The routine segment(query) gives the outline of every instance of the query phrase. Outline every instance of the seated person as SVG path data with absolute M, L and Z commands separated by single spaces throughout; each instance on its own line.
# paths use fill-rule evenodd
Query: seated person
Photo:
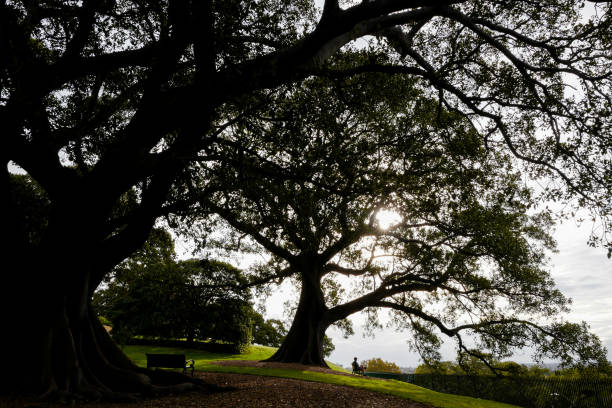
M 355 357 L 353 362 L 352 363 L 352 372 L 356 374 L 359 374 L 364 375 L 365 373 L 365 368 L 364 366 L 359 364 L 357 360 L 357 357 Z

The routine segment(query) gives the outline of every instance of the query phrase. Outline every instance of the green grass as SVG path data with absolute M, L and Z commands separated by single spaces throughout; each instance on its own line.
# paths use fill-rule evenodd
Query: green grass
M 201 371 L 247 374 L 288 378 L 326 383 L 354 387 L 396 396 L 402 398 L 425 403 L 441 408 L 516 408 L 516 406 L 497 402 L 456 395 L 439 393 L 408 383 L 392 380 L 375 379 L 367 377 L 339 375 L 307 371 L 253 367 L 221 366 L 212 363 L 219 360 L 260 360 L 270 357 L 276 349 L 263 346 L 252 346 L 246 354 L 235 354 L 213 353 L 200 350 L 191 350 L 165 347 L 145 346 L 126 346 L 124 351 L 138 366 L 146 366 L 146 358 L 145 353 L 184 353 L 188 359 L 194 359 L 196 363 L 196 370 Z M 340 367 L 329 364 L 335 369 L 346 371 Z
M 250 346 L 248 352 L 243 354 L 237 354 L 217 353 L 194 349 L 187 349 L 167 347 L 147 346 L 126 346 L 123 350 L 138 366 L 146 366 L 146 353 L 176 353 L 185 354 L 187 359 L 191 359 L 195 360 L 195 365 L 196 369 L 203 366 L 208 365 L 213 361 L 222 360 L 262 360 L 270 357 L 277 349 L 265 346 Z
M 202 350 L 151 346 L 125 346 L 123 351 L 139 366 L 146 366 L 146 353 L 176 353 L 185 354 L 187 358 L 195 360 L 195 366 L 197 370 L 200 367 L 208 366 L 211 362 L 221 360 L 250 360 L 257 361 L 266 359 L 272 356 L 277 349 L 272 347 L 252 345 L 246 353 L 240 354 L 215 353 Z M 347 373 L 350 372 L 338 365 L 328 362 L 328 365 L 334 370 Z

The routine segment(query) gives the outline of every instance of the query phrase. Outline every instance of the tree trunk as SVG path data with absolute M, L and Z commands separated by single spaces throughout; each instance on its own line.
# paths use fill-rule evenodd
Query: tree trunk
M 186 343 L 188 345 L 192 345 L 194 341 L 195 333 L 193 328 L 188 322 L 187 326 Z
M 327 367 L 323 354 L 323 341 L 326 329 L 330 325 L 325 323 L 323 318 L 327 310 L 320 284 L 320 274 L 311 273 L 302 275 L 302 285 L 298 307 L 293 322 L 289 331 L 276 353 L 266 361 L 276 362 L 297 363 Z
M 92 311 L 89 302 L 85 273 L 82 281 L 63 289 L 47 281 L 45 286 L 39 285 L 34 281 L 29 284 L 23 283 L 22 287 L 31 290 L 19 290 L 20 296 L 13 300 L 23 306 L 15 308 L 10 320 L 5 320 L 3 330 L 9 338 L 8 347 L 1 350 L 8 355 L 8 364 L 2 366 L 8 377 L 0 386 L 8 391 L 40 395 L 43 399 L 64 401 L 87 400 L 131 400 L 146 396 L 194 388 L 196 383 L 189 378 L 177 373 L 155 373 L 135 366 L 115 344 Z
M 72 401 L 85 400 L 131 400 L 141 397 L 195 388 L 205 383 L 178 373 L 162 371 L 157 372 L 136 367 L 115 344 L 92 311 L 90 305 L 92 274 L 97 265 L 103 264 L 103 260 L 95 257 L 105 256 L 96 251 L 95 241 L 85 232 L 87 228 L 75 228 L 73 224 L 53 225 L 51 221 L 39 246 L 15 245 L 8 247 L 14 251 L 6 256 L 6 270 L 2 271 L 0 287 L 0 321 L 2 325 L 1 370 L 0 392 L 22 393 L 41 396 L 48 400 Z

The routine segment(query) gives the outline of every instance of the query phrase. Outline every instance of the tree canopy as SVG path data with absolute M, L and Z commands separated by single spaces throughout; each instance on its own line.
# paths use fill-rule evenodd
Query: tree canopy
M 176 261 L 172 256 L 174 243 L 168 233 L 156 228 L 142 249 L 116 267 L 106 280 L 105 287 L 94 294 L 93 303 L 96 312 L 111 320 L 113 324 L 113 339 L 128 341 L 135 335 L 140 335 L 175 339 L 185 338 L 189 344 L 196 339 L 221 341 L 233 343 L 238 352 L 251 343 L 252 331 L 252 315 L 251 296 L 245 284 L 246 280 L 239 269 L 220 261 L 195 259 Z
M 534 179 L 549 181 L 542 190 L 544 199 L 577 199 L 577 205 L 588 207 L 604 221 L 609 215 L 610 167 L 610 10 L 608 4 L 561 1 L 538 2 L 377 0 L 364 2 L 325 1 L 319 10 L 312 1 L 260 0 L 139 2 L 130 0 L 71 2 L 6 0 L 0 4 L 0 118 L 4 137 L 1 152 L 4 169 L 1 185 L 8 234 L 20 237 L 28 220 L 14 201 L 16 185 L 10 182 L 9 166 L 18 165 L 36 181 L 49 200 L 49 212 L 40 240 L 33 245 L 24 238 L 10 241 L 6 271 L 24 270 L 24 274 L 3 273 L 3 323 L 24 336 L 8 344 L 16 356 L 5 364 L 16 373 L 1 386 L 43 393 L 50 397 L 69 394 L 113 397 L 118 392 L 160 392 L 156 385 L 188 381 L 137 369 L 110 343 L 87 303 L 96 287 L 117 264 L 141 247 L 158 218 L 178 209 L 195 172 L 215 157 L 225 129 L 243 114 L 230 108 L 247 99 L 311 77 L 349 77 L 369 71 L 412 78 L 418 88 L 442 108 L 471 122 L 481 142 L 490 149 L 511 153 Z M 26 287 L 37 305 L 10 308 L 10 294 L 22 293 Z M 351 51 L 364 54 L 350 66 L 335 63 Z M 129 194 L 135 195 L 131 206 L 124 205 Z M 38 355 L 27 362 L 20 356 Z
M 226 129 L 219 155 L 224 161 L 209 161 L 198 185 L 193 187 L 194 205 L 186 215 L 216 213 L 232 227 L 249 236 L 274 256 L 275 274 L 266 268 L 256 282 L 294 277 L 302 288 L 296 314 L 285 341 L 272 360 L 325 364 L 320 351 L 325 330 L 334 323 L 346 327 L 345 319 L 355 312 L 369 311 L 375 325 L 376 308 L 392 309 L 396 326 L 411 333 L 411 345 L 426 361 L 439 359 L 440 333 L 455 339 L 459 353 L 480 358 L 495 369 L 485 349 L 499 358 L 509 356 L 515 348 L 535 344 L 537 359 L 547 355 L 571 363 L 576 356 L 583 363 L 599 363 L 606 360 L 599 341 L 580 325 L 563 322 L 561 317 L 569 302 L 555 287 L 546 268 L 546 252 L 555 246 L 547 231 L 552 223 L 548 213 L 534 211 L 535 200 L 506 153 L 488 150 L 469 121 L 443 108 L 415 88 L 413 82 L 369 73 L 346 80 L 308 80 L 289 90 L 265 96 L 270 108 L 245 115 Z M 340 275 L 360 279 L 350 295 L 335 278 Z M 382 226 L 378 216 L 385 208 L 399 218 L 394 225 Z M 478 339 L 478 347 L 469 346 L 464 332 Z M 192 230 L 195 222 L 183 221 Z

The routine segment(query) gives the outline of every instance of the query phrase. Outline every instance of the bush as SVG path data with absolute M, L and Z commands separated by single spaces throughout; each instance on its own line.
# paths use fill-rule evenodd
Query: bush
M 401 369 L 395 364 L 396 363 L 384 361 L 380 358 L 374 358 L 364 362 L 367 369 L 367 371 L 374 372 L 382 372 L 397 373 L 401 373 Z
M 244 349 L 252 341 L 250 293 L 245 287 L 246 279 L 240 270 L 228 264 L 213 260 L 197 260 L 175 261 L 172 238 L 166 231 L 155 229 L 141 250 L 115 268 L 105 287 L 95 293 L 92 304 L 99 315 L 104 316 L 112 322 L 113 329 L 112 336 L 118 344 L 127 344 L 134 335 L 172 339 L 186 338 L 188 343 L 198 339 L 202 340 L 213 339 L 218 341 L 234 343 L 236 352 Z

